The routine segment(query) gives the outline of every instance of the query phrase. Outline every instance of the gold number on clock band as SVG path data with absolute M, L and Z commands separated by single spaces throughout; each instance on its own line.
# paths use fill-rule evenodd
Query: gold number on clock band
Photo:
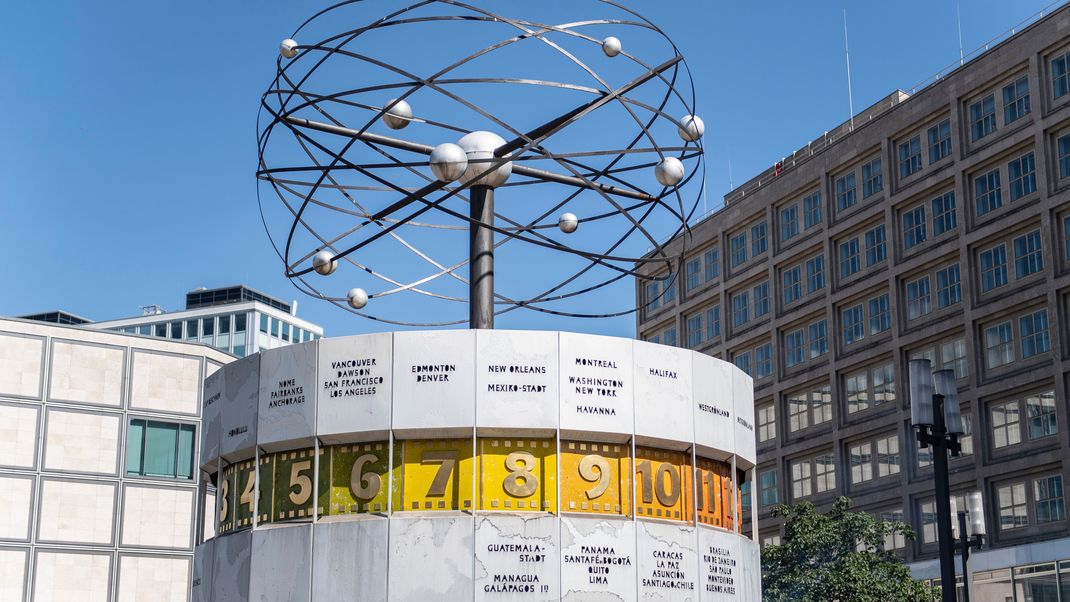
M 239 499 L 240 504 L 248 504 L 249 512 L 253 512 L 255 477 L 255 471 L 251 471 L 249 474 L 247 483 Z
M 652 504 L 655 496 L 661 506 L 670 507 L 675 506 L 680 496 L 680 475 L 670 463 L 660 463 L 656 471 L 652 470 L 652 463 L 648 459 L 637 462 L 637 470 L 642 478 L 643 491 L 642 502 L 646 504 Z M 669 478 L 666 488 L 666 474 Z
M 593 500 L 603 495 L 610 485 L 610 465 L 607 459 L 599 455 L 592 454 L 584 456 L 580 461 L 578 469 L 582 479 L 589 482 L 596 483 L 594 487 L 586 491 L 586 495 L 589 500 Z
M 225 479 L 221 481 L 220 487 L 221 487 L 220 495 L 222 502 L 220 513 L 220 522 L 222 523 L 228 521 L 229 507 L 228 501 L 229 493 L 229 481 Z
M 309 460 L 296 462 L 291 465 L 291 472 L 289 486 L 289 498 L 292 503 L 298 506 L 304 505 L 310 498 L 312 491 L 312 483 L 310 477 L 299 473 L 311 469 L 313 463 Z M 298 491 L 292 491 L 297 486 Z
M 379 493 L 381 486 L 381 477 L 373 471 L 366 473 L 362 472 L 367 464 L 378 460 L 377 456 L 370 454 L 365 454 L 356 459 L 353 465 L 350 477 L 350 489 L 353 494 L 354 498 L 364 500 L 371 500 Z
M 441 497 L 445 495 L 449 479 L 454 471 L 456 464 L 456 452 L 452 450 L 429 451 L 424 452 L 421 459 L 421 464 L 434 463 L 439 463 L 440 465 L 436 474 L 427 493 L 427 497 Z
M 537 491 L 539 483 L 534 471 L 535 467 L 535 458 L 533 454 L 523 451 L 511 452 L 506 458 L 505 464 L 509 474 L 505 479 L 503 485 L 505 492 L 514 497 L 520 498 L 529 497 Z

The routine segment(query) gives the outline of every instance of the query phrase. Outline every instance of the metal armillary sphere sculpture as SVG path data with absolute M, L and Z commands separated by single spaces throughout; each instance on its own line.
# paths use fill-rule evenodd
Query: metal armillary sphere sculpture
M 280 44 L 276 77 L 262 99 L 258 138 L 260 190 L 270 188 L 282 203 L 260 201 L 261 214 L 288 276 L 301 290 L 369 318 L 395 324 L 429 326 L 465 323 L 461 316 L 434 314 L 411 299 L 432 299 L 469 305 L 468 323 L 474 328 L 492 328 L 495 315 L 522 308 L 572 317 L 609 317 L 636 311 L 629 288 L 623 306 L 588 313 L 575 307 L 575 298 L 634 276 L 648 280 L 651 262 L 672 268 L 679 256 L 670 256 L 660 243 L 685 230 L 702 194 L 704 124 L 696 114 L 691 76 L 677 47 L 650 20 L 612 0 L 579 0 L 568 4 L 568 20 L 552 14 L 536 20 L 532 14 L 553 9 L 540 3 L 486 4 L 529 15 L 498 14 L 476 4 L 450 0 L 428 0 L 392 10 L 379 0 L 352 0 L 318 12 Z M 338 23 L 365 25 L 336 32 Z M 404 292 L 397 303 L 382 302 Z

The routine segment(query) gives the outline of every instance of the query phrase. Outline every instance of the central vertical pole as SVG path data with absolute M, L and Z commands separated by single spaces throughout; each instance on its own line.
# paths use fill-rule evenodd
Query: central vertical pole
M 494 325 L 493 284 L 494 277 L 493 264 L 494 243 L 493 232 L 488 226 L 494 222 L 494 189 L 488 186 L 478 185 L 470 187 L 470 216 L 474 222 L 470 224 L 469 301 L 470 314 L 469 325 L 471 329 L 492 329 Z
M 959 545 L 961 556 L 961 562 L 964 588 L 961 602 L 969 602 L 969 581 L 968 564 L 970 548 L 970 541 L 967 532 L 966 512 L 958 511 L 958 519 L 960 538 Z
M 945 602 L 956 602 L 956 576 L 954 562 L 954 542 L 952 533 L 948 457 L 947 433 L 943 408 L 943 395 L 933 395 L 934 409 L 933 443 L 935 488 L 935 501 L 940 559 L 942 599 Z

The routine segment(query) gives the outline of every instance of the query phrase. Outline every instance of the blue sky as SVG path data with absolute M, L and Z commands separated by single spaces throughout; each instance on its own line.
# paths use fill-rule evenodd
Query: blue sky
M 102 1 L 92 2 L 9 3 L 4 9 L 6 53 L 0 64 L 0 246 L 0 316 L 60 308 L 98 320 L 132 315 L 149 302 L 179 310 L 188 289 L 244 283 L 287 299 L 300 299 L 299 315 L 323 325 L 330 336 L 382 330 L 386 326 L 357 318 L 332 306 L 304 297 L 286 281 L 261 225 L 256 203 L 256 113 L 260 96 L 273 77 L 277 43 L 323 3 L 277 1 L 140 3 Z M 685 54 L 696 81 L 699 111 L 707 123 L 706 148 L 710 207 L 729 189 L 729 161 L 736 186 L 848 117 L 842 13 L 847 8 L 855 110 L 860 110 L 898 88 L 908 89 L 959 59 L 953 0 L 758 2 L 636 0 L 628 3 L 665 29 Z M 967 53 L 1051 4 L 1044 0 L 961 0 L 963 43 Z M 581 322 L 516 311 L 498 326 L 563 329 L 627 336 L 634 335 L 634 317 Z M 589 300 L 593 306 L 633 294 L 630 282 Z M 517 12 L 522 3 L 494 0 L 492 4 Z M 560 0 L 546 1 L 567 15 L 569 3 Z

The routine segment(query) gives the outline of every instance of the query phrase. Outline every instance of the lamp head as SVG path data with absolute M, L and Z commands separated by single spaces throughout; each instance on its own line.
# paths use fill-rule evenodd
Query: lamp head
M 915 359 L 909 361 L 908 369 L 909 377 L 909 399 L 911 411 L 911 423 L 912 427 L 927 426 L 932 426 L 934 422 L 933 391 L 933 378 L 930 359 Z

